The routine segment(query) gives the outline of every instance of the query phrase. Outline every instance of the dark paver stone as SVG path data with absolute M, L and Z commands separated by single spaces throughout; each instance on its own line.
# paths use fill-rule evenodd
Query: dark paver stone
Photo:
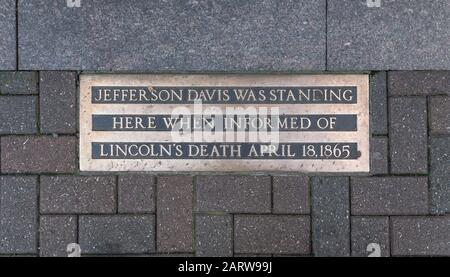
M 78 176 L 42 176 L 40 188 L 40 209 L 42 213 L 50 213 L 54 214 L 69 213 L 77 214 L 88 213 L 114 213 L 116 209 L 115 177 L 111 176 L 92 177 Z
M 37 98 L 34 96 L 0 96 L 0 134 L 31 134 L 36 133 L 37 129 L 36 120 L 36 106 Z
M 391 169 L 391 173 L 401 174 L 418 173 L 422 174 L 427 173 L 427 106 L 425 98 L 412 98 L 401 97 L 397 98 L 390 98 L 389 102 L 390 126 L 389 140 Z
M 436 135 L 434 134 L 443 135 L 450 134 L 450 96 L 442 97 L 440 96 L 430 97 L 429 108 L 429 114 L 430 130 L 431 134 Z
M 263 257 L 268 258 L 276 256 L 277 255 L 265 254 L 257 254 L 247 253 L 239 254 L 241 253 L 236 253 L 232 256 L 235 257 L 244 257 L 249 258 L 247 257 L 254 258 L 261 258 Z M 281 254 L 280 255 L 281 257 Z
M 314 177 L 312 180 L 312 232 L 313 254 L 316 256 L 350 256 L 350 236 L 349 205 L 349 179 L 346 177 Z
M 37 177 L 33 176 L 25 176 L 21 177 L 15 176 L 0 176 L 0 254 L 33 254 L 37 252 L 37 187 Z
M 16 0 L 6 0 L 0 2 L 0 62 L 0 70 L 12 70 L 16 69 Z
M 430 0 L 412 1 L 408 0 L 382 1 L 381 7 L 368 7 L 367 0 L 329 0 L 327 21 L 328 69 L 335 70 L 402 70 L 450 69 L 450 56 L 445 45 L 449 45 L 450 41 L 450 17 L 450 2 L 446 0 Z
M 205 256 L 210 257 L 214 256 L 218 257 L 233 256 L 232 246 L 233 248 L 233 220 L 231 215 L 197 215 L 195 227 L 196 235 L 196 256 Z
M 396 96 L 404 95 L 408 96 L 413 95 L 423 95 L 450 94 L 450 71 L 393 71 L 388 73 L 389 95 Z
M 20 94 L 38 94 L 38 73 L 29 71 L 30 72 L 24 71 L 7 71 L 5 72 L 0 72 L 0 94 L 11 94 L 15 95 Z
M 386 135 L 388 132 L 387 124 L 388 120 L 387 115 L 387 81 L 386 72 L 376 72 L 371 76 L 370 80 L 371 92 L 370 90 L 371 106 L 371 116 L 372 120 L 371 125 L 371 129 L 373 134 L 382 135 Z
M 428 181 L 427 177 L 360 177 L 352 179 L 351 201 L 352 205 L 352 214 L 359 215 L 413 215 L 426 214 L 428 211 Z
M 450 211 L 450 137 L 441 137 L 437 138 L 431 138 L 430 147 L 430 183 L 431 205 L 431 212 L 436 214 L 449 213 Z
M 192 253 L 154 253 L 156 254 L 151 254 L 143 255 L 141 256 L 148 257 L 166 258 L 181 258 L 190 257 L 194 257 L 196 256 Z M 139 257 L 141 257 L 140 255 Z
M 119 176 L 118 183 L 118 207 L 119 213 L 151 213 L 155 211 L 155 179 L 153 176 L 145 175 L 126 175 L 122 176 Z
M 193 252 L 194 247 L 193 206 L 193 180 L 191 176 L 169 176 L 159 177 L 157 183 L 157 248 L 158 252 Z
M 76 120 L 76 80 L 77 76 L 75 72 L 44 71 L 40 73 L 40 128 L 42 133 L 75 133 L 77 129 Z
M 59 70 L 75 69 L 92 70 L 128 70 L 179 71 L 282 70 L 325 70 L 325 0 L 308 1 L 304 0 L 251 0 L 247 1 L 233 0 L 195 1 L 153 1 L 139 0 L 133 1 L 133 5 L 120 0 L 106 1 L 100 5 L 94 0 L 83 0 L 80 8 L 67 8 L 65 1 L 34 0 L 36 1 L 19 1 L 19 22 L 21 29 L 19 35 L 20 69 Z M 44 10 L 45 5 L 53 7 Z
M 369 244 L 375 243 L 379 245 L 380 249 L 380 256 L 385 257 L 390 256 L 389 224 L 389 217 L 367 217 L 353 216 L 351 219 L 351 224 L 352 256 L 362 257 L 366 257 L 373 253 L 373 250 L 367 251 Z
M 450 256 L 450 217 L 433 217 L 394 217 L 391 219 L 392 233 L 392 255 L 399 256 L 414 256 L 423 255 L 427 256 L 431 255 Z
M 288 213 L 292 214 L 296 213 L 301 214 L 307 214 L 310 212 L 309 189 L 309 178 L 306 176 L 273 176 L 273 213 Z
M 373 137 L 371 140 L 371 174 L 377 175 L 378 174 L 388 174 L 388 169 L 389 171 L 388 164 L 388 138 L 386 137 Z
M 197 193 L 197 210 L 202 211 L 211 212 L 215 211 L 219 212 L 242 213 L 269 213 L 271 210 L 271 180 L 269 176 L 239 176 L 226 175 L 222 176 L 198 176 L 196 189 Z
M 40 257 L 67 257 L 67 246 L 71 243 L 77 243 L 77 216 L 40 216 Z
M 152 254 L 142 255 L 138 257 L 144 256 L 147 257 L 170 258 L 181 257 L 194 257 L 196 256 L 192 253 L 154 253 L 156 254 Z
M 77 167 L 77 138 L 66 136 L 62 137 L 40 136 L 1 137 L 1 172 L 6 173 L 72 173 L 76 171 Z
M 309 216 L 256 215 L 236 215 L 234 218 L 234 248 L 236 253 L 275 254 L 310 254 L 310 220 Z
M 155 219 L 154 215 L 141 215 L 129 216 L 122 215 L 100 216 L 79 216 L 79 243 L 83 253 L 88 254 L 127 254 L 155 252 L 155 232 L 154 228 L 155 224 Z

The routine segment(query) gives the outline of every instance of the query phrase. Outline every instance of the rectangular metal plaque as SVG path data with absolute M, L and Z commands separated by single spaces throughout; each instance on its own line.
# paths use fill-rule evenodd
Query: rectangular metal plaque
M 154 75 L 95 74 L 91 75 L 81 75 L 80 92 L 80 171 L 166 171 L 189 172 L 195 171 L 298 172 L 369 172 L 369 75 L 174 75 L 170 74 Z

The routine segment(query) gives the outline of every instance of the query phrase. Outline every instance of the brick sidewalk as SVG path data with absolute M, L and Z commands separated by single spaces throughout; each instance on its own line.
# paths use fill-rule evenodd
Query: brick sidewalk
M 450 255 L 450 53 L 450 1 L 446 0 L 263 0 L 156 1 L 134 0 L 132 5 L 127 1 L 80 0 L 80 7 L 69 7 L 66 0 L 5 0 L 0 2 L 0 255 L 67 256 L 66 247 L 69 243 L 80 243 L 84 255 L 138 255 L 161 256 L 170 255 L 227 256 L 367 256 L 368 244 L 379 243 L 382 256 Z M 371 176 L 239 175 L 88 175 L 79 173 L 78 118 L 79 75 L 81 73 L 261 73 L 265 74 L 296 73 L 371 73 Z
M 66 245 L 73 242 L 80 243 L 84 255 L 134 255 L 263 256 L 366 256 L 368 243 L 379 243 L 382 256 L 427 255 L 450 255 L 450 202 L 450 71 L 407 71 L 375 72 L 371 75 L 372 151 L 372 171 L 370 177 L 345 177 L 292 175 L 288 176 L 270 175 L 134 175 L 86 176 L 78 173 L 77 73 L 64 71 L 23 72 L 0 72 L 0 132 L 1 136 L 0 217 L 0 255 L 66 256 Z

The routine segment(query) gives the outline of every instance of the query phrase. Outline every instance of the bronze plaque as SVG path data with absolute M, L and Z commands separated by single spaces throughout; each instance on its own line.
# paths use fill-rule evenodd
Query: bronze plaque
M 369 76 L 364 74 L 346 75 L 191 75 L 165 74 L 157 75 L 129 74 L 84 74 L 80 78 L 80 171 L 150 171 L 163 172 L 167 171 L 186 172 L 204 171 L 249 172 L 369 172 L 370 163 L 369 138 Z

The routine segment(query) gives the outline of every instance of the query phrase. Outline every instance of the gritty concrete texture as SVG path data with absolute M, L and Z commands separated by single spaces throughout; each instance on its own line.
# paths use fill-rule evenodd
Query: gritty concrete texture
M 301 214 L 308 214 L 310 211 L 310 199 L 309 178 L 306 176 L 273 176 L 273 213 L 283 213 L 292 214 L 296 213 Z
M 220 257 L 231 256 L 233 255 L 233 219 L 231 215 L 196 215 L 196 256 L 205 256 L 209 257 L 214 256 Z
M 9 94 L 13 95 L 30 94 L 38 94 L 38 73 L 31 71 L 6 71 L 4 72 L 0 72 L 0 94 Z
M 313 254 L 316 256 L 350 256 L 350 222 L 349 217 L 350 213 L 349 204 L 349 179 L 346 177 L 314 177 L 312 180 L 312 227 L 313 235 L 312 240 Z
M 116 185 L 114 177 L 102 176 L 95 177 L 73 176 L 42 176 L 40 180 L 40 195 L 41 199 L 40 204 L 40 209 L 42 213 L 49 213 L 53 214 L 58 213 L 80 214 L 93 213 L 110 213 L 116 211 Z
M 158 178 L 157 189 L 157 248 L 159 252 L 192 252 L 194 247 L 193 204 L 193 178 L 190 176 L 167 176 Z
M 310 253 L 310 222 L 309 217 L 303 216 L 243 216 L 235 216 L 234 221 L 235 231 L 234 229 L 235 247 L 235 252 L 240 253 L 266 253 L 289 254 L 306 254 Z
M 375 175 L 379 175 L 388 174 L 389 170 L 388 155 L 388 137 L 373 137 L 371 140 L 371 174 Z
M 431 212 L 435 214 L 441 214 L 450 213 L 450 141 L 450 137 L 441 137 L 437 138 L 432 138 L 430 144 L 430 186 Z
M 269 213 L 271 209 L 271 185 L 269 176 L 200 176 L 197 181 L 196 191 L 197 195 L 197 207 L 198 211 L 212 212 L 217 211 L 221 211 L 239 213 Z
M 38 201 L 37 184 L 37 176 L 25 176 L 21 177 L 11 176 L 0 176 L 0 254 L 36 254 L 37 250 L 37 205 Z
M 433 255 L 442 256 L 450 256 L 450 217 L 446 216 L 444 217 L 394 217 L 391 219 L 392 231 L 392 256 L 429 256 Z
M 118 177 L 118 209 L 119 213 L 153 213 L 155 210 L 155 179 L 153 176 L 145 175 L 124 175 Z
M 0 96 L 0 134 L 31 134 L 36 133 L 37 129 L 36 110 L 37 103 L 37 98 L 34 96 Z
M 78 225 L 76 216 L 69 216 L 60 215 L 56 216 L 40 216 L 40 256 L 47 257 L 68 257 L 67 246 L 72 243 L 77 243 L 77 225 Z
M 389 103 L 390 127 L 389 145 L 390 149 L 391 172 L 399 174 L 418 173 L 422 174 L 427 173 L 427 104 L 425 98 L 411 98 L 402 97 L 398 98 L 391 98 Z
M 154 252 L 155 248 L 155 231 L 154 229 L 155 219 L 153 215 L 132 215 L 128 216 L 122 215 L 112 215 L 110 216 L 80 216 L 79 221 L 79 243 L 82 250 L 85 254 L 99 254 L 103 253 L 112 254 L 140 254 Z
M 381 7 L 368 7 L 367 0 L 328 0 L 327 54 L 327 69 L 332 70 L 407 70 L 450 69 L 450 56 L 447 51 L 449 43 L 450 31 L 448 27 L 450 23 L 450 2 L 446 0 L 408 0 L 382 1 Z
M 424 96 L 439 95 L 443 94 L 450 95 L 450 71 L 393 71 L 388 73 L 388 77 L 389 95 L 394 96 L 412 96 L 416 95 Z
M 427 177 L 363 177 L 359 178 L 352 178 L 351 200 L 352 214 L 359 215 L 415 215 L 426 214 L 428 211 L 428 181 Z
M 16 5 L 16 0 L 5 0 L 0 3 L 0 37 L 2 38 L 0 41 L 0 70 L 16 70 Z
M 288 0 L 242 1 L 236 0 L 188 1 L 182 2 L 137 0 L 131 4 L 118 0 L 99 3 L 93 0 L 83 0 L 80 8 L 67 8 L 65 1 L 51 0 L 36 0 L 34 1 L 19 1 L 19 22 L 22 31 L 19 33 L 20 69 L 47 70 L 140 70 L 163 71 L 212 71 L 247 70 L 254 71 L 321 70 L 325 69 L 325 0 L 308 1 Z
M 76 171 L 77 165 L 77 138 L 66 136 L 61 137 L 45 136 L 9 136 L 5 137 L 1 137 L 1 173 L 72 173 Z
M 434 96 L 429 98 L 429 123 L 430 133 L 434 135 L 450 135 L 450 96 Z
M 386 135 L 388 132 L 388 124 L 387 111 L 388 107 L 387 100 L 388 99 L 387 92 L 387 72 L 382 71 L 372 74 L 370 80 L 371 90 L 370 94 L 371 104 L 370 108 L 371 110 L 371 130 L 373 134 L 380 135 Z
M 77 74 L 74 72 L 40 72 L 40 109 L 41 113 L 40 124 L 41 133 L 51 133 L 66 134 L 75 133 L 77 129 L 76 117 L 77 109 L 76 105 L 77 91 Z
M 352 233 L 351 231 L 352 249 L 352 256 L 361 257 L 366 257 L 372 254 L 376 254 L 369 245 L 374 243 L 379 245 L 380 255 L 382 257 L 389 257 L 390 255 L 389 223 L 389 218 L 385 216 L 369 217 L 365 217 L 353 216 L 351 219 Z

